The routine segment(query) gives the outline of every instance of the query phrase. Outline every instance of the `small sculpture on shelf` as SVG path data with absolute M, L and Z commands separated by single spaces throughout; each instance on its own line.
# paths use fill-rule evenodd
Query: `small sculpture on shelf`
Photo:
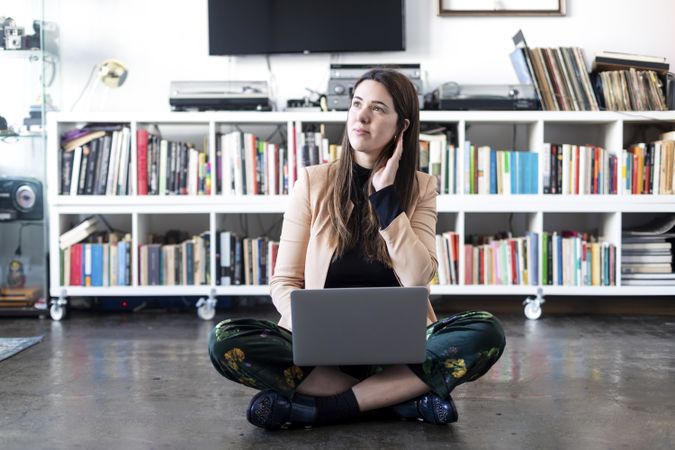
M 16 259 L 12 259 L 9 264 L 9 268 L 7 277 L 6 282 L 8 288 L 15 289 L 20 289 L 25 287 L 26 279 L 24 272 L 24 268 L 23 264 L 20 260 Z

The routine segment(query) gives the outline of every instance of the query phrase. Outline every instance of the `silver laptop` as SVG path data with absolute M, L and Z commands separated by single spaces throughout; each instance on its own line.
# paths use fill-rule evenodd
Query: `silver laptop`
M 293 360 L 297 366 L 423 363 L 426 355 L 426 321 L 428 290 L 424 287 L 378 287 L 374 288 L 352 288 L 297 290 L 291 292 L 292 331 Z

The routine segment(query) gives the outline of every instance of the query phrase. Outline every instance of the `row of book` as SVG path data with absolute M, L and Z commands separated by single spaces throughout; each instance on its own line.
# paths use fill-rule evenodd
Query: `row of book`
M 300 157 L 275 144 L 258 139 L 254 134 L 235 131 L 218 136 L 216 175 L 218 192 L 227 195 L 284 195 L 289 193 L 289 182 L 301 167 L 335 161 L 340 155 L 341 147 L 330 144 L 320 132 L 298 133 Z M 125 195 L 131 193 L 130 152 L 130 132 L 127 126 L 76 130 L 64 136 L 61 154 L 61 180 L 60 193 L 64 195 Z M 140 128 L 137 133 L 138 193 L 142 195 L 207 195 L 211 193 L 212 169 L 206 152 L 195 148 L 192 144 L 162 139 Z M 542 152 L 544 194 L 617 194 L 617 157 L 598 146 L 545 143 Z M 464 150 L 464 192 L 472 194 L 537 194 L 538 153 L 522 151 L 499 151 L 487 146 L 476 146 L 467 141 Z M 675 190 L 675 142 L 671 138 L 647 144 L 638 143 L 622 151 L 623 170 L 621 174 L 621 187 L 626 194 L 672 194 Z M 453 194 L 458 192 L 458 153 L 454 145 L 448 143 L 445 135 L 420 134 L 420 170 L 438 177 L 438 193 Z
M 216 240 L 217 278 L 217 285 L 268 285 L 272 277 L 278 251 L 279 243 L 266 237 L 248 238 L 240 236 L 230 231 L 220 231 Z
M 564 231 L 560 232 L 542 232 L 542 283 L 548 285 L 579 286 L 615 286 L 616 250 L 615 245 L 587 233 L 575 231 Z
M 78 243 L 60 250 L 60 279 L 61 285 L 96 287 L 107 286 L 131 286 L 131 234 L 125 234 L 121 239 L 113 232 L 108 242 Z
M 464 151 L 464 192 L 468 194 L 536 194 L 538 190 L 538 153 L 524 151 L 496 150 L 487 145 L 478 147 L 466 141 Z
M 201 285 L 210 284 L 210 239 L 209 232 L 205 231 L 179 243 L 171 244 L 150 243 L 139 245 L 139 285 L 144 286 Z
M 514 237 L 509 233 L 499 233 L 495 235 L 485 236 L 472 235 L 468 237 L 464 246 L 465 269 L 464 278 L 464 284 L 469 285 L 538 285 L 538 234 L 530 231 L 524 237 Z
M 434 176 L 437 178 L 437 192 L 440 194 L 457 194 L 457 163 L 458 153 L 455 146 L 447 141 L 446 133 L 434 134 L 421 133 L 419 144 L 420 148 L 419 163 L 419 170 Z
M 455 285 L 459 284 L 459 234 L 456 232 L 447 232 L 435 236 L 436 252 L 438 263 L 437 273 L 431 284 L 451 285 Z
M 513 237 L 509 232 L 486 236 L 470 235 L 464 246 L 464 285 L 539 285 L 539 266 L 542 284 L 568 286 L 615 286 L 616 249 L 614 245 L 589 234 L 575 231 L 543 232 L 541 253 L 537 233 L 528 230 L 525 236 Z M 131 286 L 131 235 L 105 231 L 91 234 L 85 242 L 78 242 L 60 249 L 60 285 L 81 286 Z M 178 243 L 153 242 L 139 246 L 139 286 L 210 285 L 210 235 L 207 231 Z M 658 231 L 625 231 L 622 237 L 622 285 L 674 285 L 672 242 L 675 238 L 675 216 L 670 215 L 664 219 L 669 224 Z M 276 262 L 279 243 L 266 237 L 244 238 L 231 231 L 218 231 L 216 242 L 216 285 L 268 285 Z M 436 252 L 439 265 L 434 284 L 459 285 L 459 233 L 447 232 L 436 236 Z M 151 242 L 159 239 L 149 236 Z
M 584 60 L 583 49 L 576 47 L 542 48 L 530 48 L 523 46 L 515 49 L 511 56 L 520 82 L 524 84 L 533 84 L 541 101 L 543 110 L 560 111 L 598 111 L 599 107 Z
M 627 70 L 606 71 L 598 73 L 599 83 L 606 110 L 617 111 L 668 111 L 662 83 L 655 71 L 644 71 L 631 68 Z
M 289 148 L 261 139 L 253 133 L 242 132 L 238 130 L 226 133 L 218 133 L 216 141 L 216 167 L 217 193 L 228 195 L 287 195 L 297 178 L 297 172 L 304 167 L 331 162 L 339 158 L 342 146 L 330 144 L 323 131 L 302 131 L 301 123 L 293 123 L 291 136 L 289 140 Z
M 198 149 L 191 143 L 163 139 L 145 129 L 137 129 L 137 171 L 138 195 L 209 195 L 211 191 L 211 165 L 206 151 Z
M 599 146 L 584 146 L 568 144 L 559 144 L 545 143 L 542 154 L 543 162 L 543 193 L 548 194 L 617 194 L 617 157 Z
M 646 194 L 663 195 L 675 193 L 675 140 L 663 140 L 650 143 L 641 143 L 632 145 L 626 150 L 621 151 L 624 163 L 622 173 L 624 193 L 629 194 Z
M 125 126 L 111 126 L 72 130 L 65 134 L 61 140 L 60 163 L 60 182 L 59 191 L 61 195 L 126 195 L 131 193 L 131 175 L 129 170 L 131 154 L 131 142 L 130 129 Z
M 217 192 L 227 195 L 286 195 L 297 177 L 298 170 L 308 166 L 333 162 L 341 156 L 341 146 L 330 144 L 322 132 L 307 131 L 294 133 L 295 138 L 288 150 L 276 144 L 259 139 L 255 134 L 238 131 L 218 135 L 216 153 L 217 157 L 216 174 L 218 182 Z M 454 145 L 447 143 L 446 134 L 420 134 L 420 147 L 419 170 L 437 177 L 439 193 L 450 194 L 457 192 L 457 153 Z

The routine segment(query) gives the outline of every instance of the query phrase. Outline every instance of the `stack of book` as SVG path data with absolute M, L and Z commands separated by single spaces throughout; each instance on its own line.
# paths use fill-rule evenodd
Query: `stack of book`
M 131 180 L 129 166 L 131 156 L 130 133 L 129 127 L 121 125 L 93 127 L 68 131 L 62 136 L 60 158 L 60 187 L 59 191 L 61 195 L 126 195 L 131 193 Z
M 217 284 L 222 285 L 268 285 L 274 272 L 279 243 L 266 237 L 250 238 L 243 238 L 232 231 L 220 231 L 216 240 Z
M 675 139 L 671 134 L 670 139 L 664 139 L 649 143 L 638 143 L 630 145 L 628 149 L 622 151 L 623 164 L 622 179 L 623 194 L 644 194 L 665 195 L 675 193 Z M 667 133 L 661 137 L 668 137 Z
M 197 149 L 194 144 L 163 139 L 156 135 L 151 134 L 145 129 L 138 129 L 137 134 L 137 171 L 138 195 L 209 195 L 211 187 L 211 168 L 206 151 Z
M 466 140 L 464 151 L 464 193 L 469 194 L 537 194 L 538 188 L 538 154 L 534 152 L 522 151 L 499 151 L 487 146 L 477 147 Z
M 583 50 L 577 47 L 543 48 L 530 48 L 524 46 L 516 48 L 511 57 L 521 83 L 534 85 L 541 101 L 544 110 L 559 111 L 599 111 L 598 105 L 585 64 Z
M 465 284 L 496 285 L 538 285 L 538 234 L 528 230 L 526 237 L 512 237 L 511 233 L 499 233 L 493 236 L 483 236 L 473 235 L 469 236 L 464 246 L 465 258 Z
M 437 192 L 440 194 L 457 194 L 457 152 L 455 146 L 447 142 L 447 138 L 445 133 L 437 134 L 432 134 L 420 133 L 420 143 L 419 170 L 426 173 L 433 175 L 437 178 Z
M 582 146 L 578 145 L 545 143 L 543 150 L 543 190 L 545 194 L 617 194 L 617 157 L 599 146 Z
M 615 245 L 584 232 L 574 231 L 555 231 L 542 233 L 542 276 L 543 284 L 550 285 L 579 286 L 608 286 L 615 285 L 616 251 Z
M 673 257 L 672 244 L 675 239 L 675 214 L 662 217 L 657 217 L 645 225 L 625 230 L 622 235 L 621 271 L 622 285 L 631 286 L 666 285 L 675 285 L 675 273 L 673 273 Z
M 663 111 L 668 109 L 664 92 L 665 77 L 668 73 L 669 67 L 665 57 L 657 57 L 614 52 L 601 52 L 596 55 L 593 65 L 593 72 L 598 74 L 598 86 L 601 91 L 605 109 L 621 111 Z
M 438 263 L 438 275 L 433 279 L 442 285 L 455 285 L 459 284 L 459 234 L 456 232 L 447 232 L 440 235 L 436 235 L 436 252 Z
M 210 278 L 209 250 L 210 246 L 209 232 L 205 231 L 197 235 L 192 236 L 177 243 L 162 244 L 155 241 L 155 236 L 149 239 L 152 243 L 139 245 L 139 285 L 144 286 L 160 285 L 164 286 L 179 285 L 200 285 L 209 284 Z

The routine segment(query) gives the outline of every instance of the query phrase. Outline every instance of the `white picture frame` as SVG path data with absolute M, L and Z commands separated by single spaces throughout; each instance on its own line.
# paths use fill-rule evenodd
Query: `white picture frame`
M 564 16 L 566 13 L 566 4 L 565 0 L 438 0 L 438 16 Z

